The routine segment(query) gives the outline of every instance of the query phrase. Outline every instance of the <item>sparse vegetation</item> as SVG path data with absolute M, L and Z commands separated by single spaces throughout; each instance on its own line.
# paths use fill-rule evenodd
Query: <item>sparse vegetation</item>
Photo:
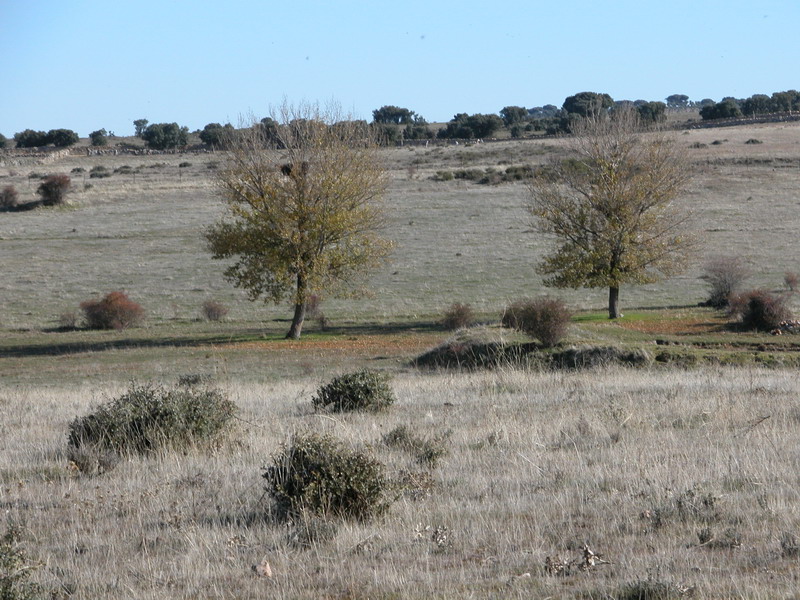
M 16 188 L 12 185 L 5 185 L 0 192 L 0 209 L 14 209 L 18 204 L 18 194 Z

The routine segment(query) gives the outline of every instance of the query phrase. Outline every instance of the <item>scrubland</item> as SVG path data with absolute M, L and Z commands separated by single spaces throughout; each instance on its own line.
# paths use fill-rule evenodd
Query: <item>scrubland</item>
M 54 598 L 102 598 L 790 598 L 796 596 L 800 522 L 797 506 L 800 393 L 797 370 L 769 357 L 797 357 L 797 336 L 774 337 L 729 330 L 722 314 L 695 306 L 707 293 L 699 277 L 704 258 L 720 254 L 742 256 L 753 266 L 752 286 L 780 289 L 786 271 L 799 271 L 796 185 L 800 163 L 800 125 L 784 124 L 677 132 L 696 173 L 681 202 L 692 209 L 702 248 L 688 273 L 658 284 L 622 287 L 623 320 L 611 324 L 601 318 L 605 290 L 557 291 L 577 313 L 565 344 L 630 344 L 654 354 L 661 348 L 729 358 L 639 369 L 612 368 L 556 372 L 509 364 L 483 371 L 419 371 L 409 360 L 448 337 L 438 317 L 453 302 L 470 303 L 481 322 L 496 323 L 508 301 L 545 292 L 534 266 L 552 241 L 534 232 L 525 210 L 525 184 L 481 185 L 462 180 L 434 181 L 436 172 L 543 164 L 561 153 L 560 139 L 386 149 L 392 180 L 386 200 L 396 250 L 388 267 L 373 277 L 368 298 L 324 301 L 327 329 L 310 323 L 301 342 L 282 341 L 290 308 L 249 302 L 221 278 L 224 265 L 211 261 L 200 233 L 223 213 L 211 177 L 221 154 L 142 156 L 67 156 L 45 165 L 33 159 L 0 156 L 0 185 L 15 184 L 22 200 L 35 197 L 32 173 L 86 171 L 72 174 L 74 189 L 63 208 L 0 214 L 0 502 L 6 523 L 20 525 L 31 578 Z M 126 457 L 106 472 L 80 470 L 67 454 L 67 431 L 72 420 L 125 390 L 128 381 L 171 383 L 188 372 L 206 375 L 241 408 L 234 433 L 211 452 L 192 449 Z M 322 431 L 375 454 L 396 484 L 388 512 L 373 521 L 332 520 L 309 527 L 277 519 L 264 489 L 263 470 L 283 443 L 302 431 Z M 391 371 L 397 402 L 384 413 L 327 414 L 312 411 L 313 391 L 333 374 L 365 366 Z M 146 309 L 145 325 L 122 331 L 93 331 L 60 327 L 63 315 L 112 290 L 123 290 Z M 400 425 L 439 444 L 444 455 L 435 465 L 423 465 L 382 438 Z M 201 305 L 211 298 L 231 309 L 220 323 L 199 320 Z M 95 165 L 132 169 L 101 180 L 87 176 Z M 581 569 L 584 543 L 607 562 Z

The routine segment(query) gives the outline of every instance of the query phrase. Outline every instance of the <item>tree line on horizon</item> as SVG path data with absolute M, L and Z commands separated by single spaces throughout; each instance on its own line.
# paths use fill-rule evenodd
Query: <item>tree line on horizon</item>
M 567 97 L 560 108 L 551 104 L 529 108 L 522 106 L 506 106 L 496 114 L 477 114 L 458 113 L 442 127 L 437 130 L 421 115 L 407 108 L 389 105 L 373 110 L 371 124 L 362 119 L 359 124 L 375 128 L 385 144 L 396 144 L 408 140 L 445 139 L 480 139 L 490 137 L 502 129 L 507 129 L 512 139 L 535 133 L 555 134 L 572 132 L 576 122 L 596 111 L 612 111 L 624 108 L 634 108 L 643 122 L 653 124 L 665 121 L 667 110 L 698 109 L 702 120 L 728 119 L 795 111 L 800 111 L 800 93 L 794 89 L 770 94 L 755 94 L 747 98 L 723 97 L 719 103 L 708 98 L 693 102 L 686 94 L 671 94 L 664 101 L 628 100 L 614 100 L 608 93 L 582 92 Z M 189 143 L 189 128 L 175 123 L 151 123 L 146 119 L 133 120 L 136 136 L 144 140 L 148 148 L 159 150 L 184 147 Z M 55 129 L 47 132 L 27 129 L 12 136 L 16 148 L 32 148 L 50 146 L 66 148 L 79 142 L 78 133 L 68 129 Z M 235 129 L 232 124 L 209 123 L 203 129 L 194 131 L 207 146 L 222 148 Z M 91 146 L 104 147 L 115 133 L 100 129 L 89 133 Z M 11 141 L 0 133 L 0 149 L 9 147 Z M 269 117 L 261 120 L 263 126 L 270 128 Z

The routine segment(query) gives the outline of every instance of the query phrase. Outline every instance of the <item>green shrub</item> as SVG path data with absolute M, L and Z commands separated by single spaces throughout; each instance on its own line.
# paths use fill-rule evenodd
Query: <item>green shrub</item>
M 144 310 L 138 303 L 131 301 L 125 293 L 121 291 L 108 293 L 102 300 L 91 300 L 81 303 L 80 307 L 84 312 L 87 329 L 114 329 L 119 330 L 138 325 L 144 317 Z
M 104 178 L 111 177 L 112 173 L 105 167 L 101 165 L 98 165 L 91 168 L 90 173 L 90 178 Z
M 453 303 L 444 313 L 441 323 L 444 328 L 450 330 L 455 330 L 471 326 L 475 321 L 475 316 L 470 304 Z
M 740 322 L 746 330 L 770 331 L 779 327 L 781 323 L 792 319 L 792 313 L 787 304 L 787 297 L 783 295 L 776 295 L 762 289 L 757 289 L 740 294 L 732 299 L 729 308 L 731 316 Z
M 512 303 L 505 311 L 502 317 L 502 324 L 507 327 L 521 331 L 536 339 L 545 346 L 550 347 L 557 345 L 565 336 L 572 315 L 561 300 L 545 296 L 540 298 L 522 300 Z
M 275 502 L 278 515 L 283 518 L 293 517 L 307 513 L 365 520 L 385 512 L 389 505 L 387 498 L 391 485 L 385 474 L 385 466 L 366 453 L 351 449 L 332 437 L 315 434 L 295 435 L 273 459 L 273 463 L 262 475 L 267 481 L 267 491 Z
M 389 382 L 389 375 L 373 370 L 364 369 L 356 372 L 345 374 L 335 378 L 329 383 L 320 387 L 311 402 L 316 410 L 327 409 L 337 412 L 342 412 L 360 410 L 377 411 L 387 408 L 396 400 Z
M 71 185 L 71 181 L 68 175 L 64 174 L 48 175 L 37 188 L 37 192 L 42 198 L 42 204 L 46 206 L 55 206 L 63 203 L 65 196 Z
M 41 597 L 41 588 L 37 585 L 28 581 L 35 567 L 29 564 L 29 558 L 20 545 L 21 530 L 18 526 L 11 524 L 0 539 L 0 600 L 30 600 Z
M 92 146 L 106 146 L 108 143 L 108 133 L 105 129 L 102 129 L 91 132 L 89 136 Z
M 157 386 L 132 384 L 128 391 L 118 398 L 98 407 L 93 413 L 75 419 L 69 427 L 68 442 L 71 449 L 89 448 L 121 454 L 146 453 L 167 448 L 183 449 L 191 446 L 216 443 L 229 428 L 236 412 L 236 406 L 217 389 L 184 385 L 170 390 Z

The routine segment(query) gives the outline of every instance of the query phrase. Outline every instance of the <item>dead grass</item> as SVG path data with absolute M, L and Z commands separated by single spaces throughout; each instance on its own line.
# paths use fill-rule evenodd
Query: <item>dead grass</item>
M 266 385 L 229 385 L 227 391 L 243 410 L 241 438 L 212 456 L 171 454 L 125 460 L 103 476 L 85 477 L 70 468 L 65 452 L 67 422 L 119 388 L 0 388 L 0 502 L 9 518 L 24 525 L 24 542 L 33 560 L 44 564 L 33 576 L 49 589 L 68 588 L 76 598 L 224 598 L 241 597 L 320 598 L 603 597 L 645 581 L 694 589 L 696 597 L 790 598 L 795 594 L 793 540 L 800 526 L 794 452 L 798 442 L 800 388 L 794 371 L 708 369 L 689 372 L 636 372 L 616 370 L 578 374 L 509 371 L 464 375 L 405 375 L 394 379 L 398 402 L 384 415 L 317 416 L 306 408 L 316 380 Z M 316 523 L 311 543 L 296 544 L 298 531 L 271 518 L 262 490 L 261 471 L 269 456 L 296 430 L 330 433 L 353 444 L 368 444 L 397 478 L 424 471 L 412 454 L 383 444 L 384 435 L 402 426 L 421 439 L 440 439 L 447 431 L 447 453 L 432 470 L 426 494 L 402 495 L 383 519 L 372 523 Z M 549 555 L 575 564 L 566 574 L 547 574 L 544 562 Z M 603 559 L 583 569 L 585 543 Z

